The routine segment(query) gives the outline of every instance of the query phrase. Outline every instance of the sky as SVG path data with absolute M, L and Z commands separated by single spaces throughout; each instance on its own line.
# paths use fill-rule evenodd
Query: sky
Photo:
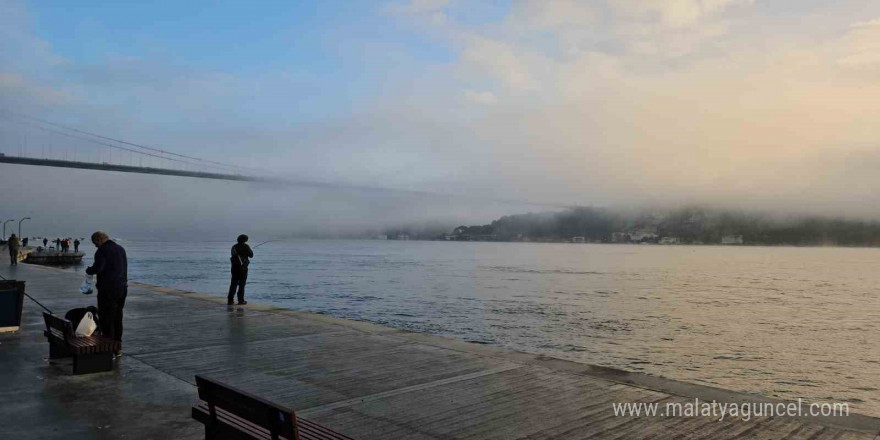
M 124 2 L 0 0 L 0 108 L 175 152 L 258 168 L 293 179 L 422 191 L 448 196 L 430 200 L 405 194 L 279 189 L 172 178 L 0 165 L 0 183 L 18 188 L 11 201 L 18 216 L 33 214 L 35 229 L 61 228 L 65 222 L 48 213 L 54 208 L 70 214 L 85 229 L 100 222 L 127 234 L 204 234 L 204 217 L 223 219 L 216 234 L 257 226 L 269 232 L 428 220 L 485 224 L 500 215 L 538 209 L 533 204 L 604 206 L 674 206 L 699 202 L 729 208 L 880 218 L 880 2 L 795 0 L 671 0 L 501 1 L 445 0 L 377 1 Z M 36 136 L 21 125 L 0 124 L 0 150 L 10 154 Z M 106 205 L 119 207 L 113 213 L 101 212 Z

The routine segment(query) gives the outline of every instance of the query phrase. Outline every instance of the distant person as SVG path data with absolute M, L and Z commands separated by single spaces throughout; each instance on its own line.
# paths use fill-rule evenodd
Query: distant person
M 237 242 L 231 249 L 231 282 L 228 294 L 228 304 L 233 305 L 233 298 L 237 291 L 238 304 L 243 305 L 248 303 L 244 299 L 245 287 L 248 273 L 249 259 L 253 257 L 253 250 L 247 245 L 248 235 L 238 235 Z
M 53 243 L 55 244 L 55 249 L 59 251 L 61 250 L 61 242 L 60 238 L 56 238 Z
M 17 265 L 18 261 L 18 255 L 20 244 L 19 238 L 14 234 L 12 234 L 7 242 L 11 265 Z
M 97 248 L 94 258 L 94 264 L 85 270 L 87 274 L 97 276 L 96 286 L 97 290 L 98 312 L 103 336 L 113 339 L 121 343 L 123 328 L 123 309 L 127 295 L 127 258 L 125 250 L 109 238 L 107 234 L 101 231 L 97 231 L 91 235 L 91 241 Z M 115 357 L 121 356 L 122 352 L 117 350 Z
M 79 239 L 75 239 L 73 243 L 74 247 L 74 250 L 77 254 L 80 243 Z
M 46 248 L 48 244 L 48 240 L 47 238 L 43 238 L 43 247 Z
M 22 241 L 22 246 L 26 248 L 28 245 L 29 238 L 28 237 L 24 237 L 21 241 Z

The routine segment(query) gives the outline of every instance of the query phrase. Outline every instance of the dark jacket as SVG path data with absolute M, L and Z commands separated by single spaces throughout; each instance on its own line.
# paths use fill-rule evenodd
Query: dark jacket
M 100 295 L 102 289 L 109 290 L 121 290 L 127 287 L 127 258 L 125 250 L 113 241 L 109 240 L 98 248 L 95 254 L 93 265 L 85 270 L 88 275 L 97 275 L 97 280 L 96 285 Z
M 231 255 L 232 271 L 247 271 L 249 263 L 249 258 L 252 258 L 254 254 L 251 248 L 245 243 L 238 243 L 231 248 Z

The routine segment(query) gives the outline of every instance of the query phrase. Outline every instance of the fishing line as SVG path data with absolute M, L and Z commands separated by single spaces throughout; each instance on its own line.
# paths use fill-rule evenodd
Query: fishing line
M 259 244 L 253 247 L 252 249 L 254 249 L 262 245 L 268 243 L 276 241 L 274 240 L 268 240 L 270 241 L 266 241 Z
M 54 313 L 49 309 L 43 305 L 38 301 L 26 293 L 23 294 L 33 301 L 38 305 L 47 311 L 51 314 L 54 315 Z M 1 275 L 0 276 L 1 279 L 9 281 L 7 279 Z
M 38 305 L 44 309 L 51 314 L 54 315 L 54 313 L 49 309 L 43 305 L 35 299 L 26 293 L 23 294 L 33 301 Z

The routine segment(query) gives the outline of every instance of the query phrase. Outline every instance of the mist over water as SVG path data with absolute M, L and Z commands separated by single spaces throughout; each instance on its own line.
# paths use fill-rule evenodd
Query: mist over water
M 848 402 L 854 412 L 880 416 L 880 350 L 875 342 L 880 338 L 880 249 L 552 244 L 303 240 L 265 244 L 255 250 L 247 287 L 247 300 L 380 324 L 589 363 L 787 399 Z M 133 281 L 225 296 L 229 279 L 228 242 L 153 242 L 125 241 Z

